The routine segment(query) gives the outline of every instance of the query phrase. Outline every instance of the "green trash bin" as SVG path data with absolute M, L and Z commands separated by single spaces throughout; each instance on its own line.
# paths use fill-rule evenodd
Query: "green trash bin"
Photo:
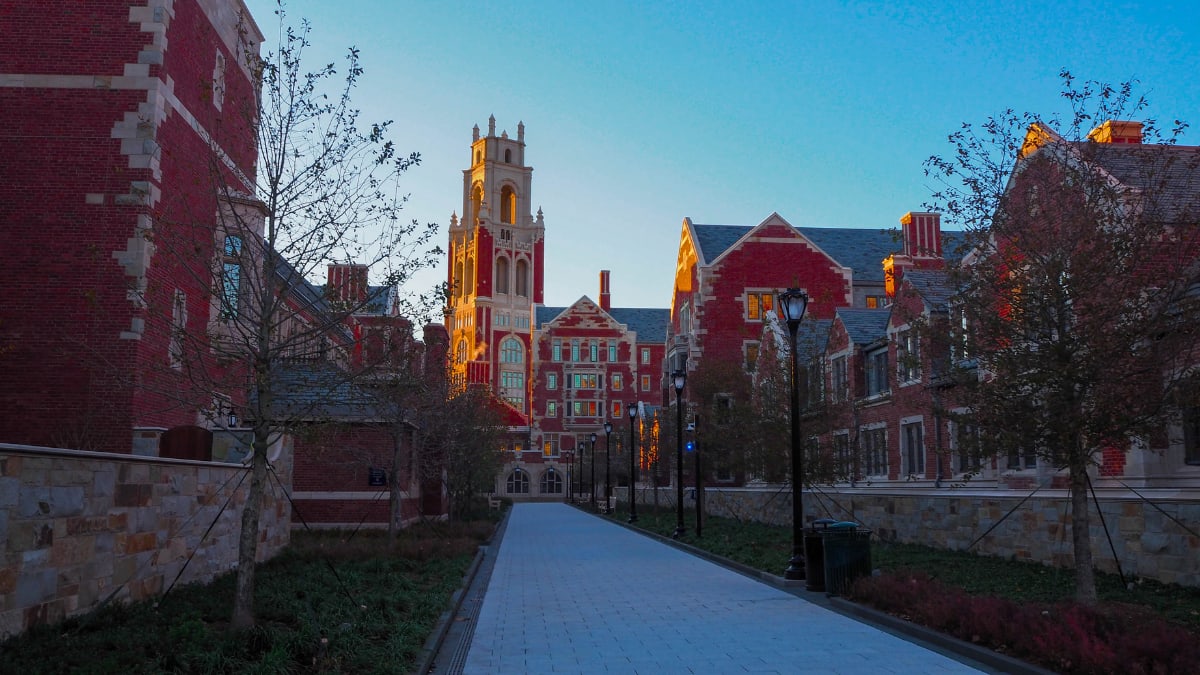
M 845 521 L 829 525 L 822 533 L 822 543 L 824 558 L 824 573 L 825 589 L 828 595 L 845 595 L 855 580 L 871 574 L 870 538 L 871 530 L 860 527 L 858 523 Z

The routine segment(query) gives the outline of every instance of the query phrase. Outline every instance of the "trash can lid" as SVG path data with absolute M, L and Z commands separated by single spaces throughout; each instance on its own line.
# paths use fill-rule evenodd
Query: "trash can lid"
M 841 521 L 832 523 L 828 527 L 829 529 L 844 530 L 858 529 L 859 525 L 858 523 L 851 521 Z
M 821 518 L 813 521 L 813 527 L 817 526 L 826 527 L 837 522 L 831 518 Z

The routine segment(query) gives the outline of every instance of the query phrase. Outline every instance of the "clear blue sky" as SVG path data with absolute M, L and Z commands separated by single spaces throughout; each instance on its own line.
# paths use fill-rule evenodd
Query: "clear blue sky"
M 518 121 L 526 123 L 527 161 L 534 169 L 532 208 L 544 208 L 546 225 L 546 305 L 567 305 L 585 294 L 596 299 L 599 269 L 611 269 L 614 306 L 668 307 L 682 221 L 754 225 L 776 211 L 796 226 L 891 228 L 906 211 L 919 210 L 931 192 L 921 164 L 929 155 L 949 153 L 946 137 L 965 121 L 978 122 L 1001 110 L 1062 111 L 1058 71 L 1065 66 L 1082 79 L 1139 80 L 1160 120 L 1183 119 L 1197 125 L 1182 141 L 1200 145 L 1200 10 L 1197 3 L 955 2 L 579 2 L 572 0 L 470 3 L 447 0 L 293 0 L 286 5 L 291 19 L 311 19 L 314 63 L 340 60 L 347 46 L 358 46 L 366 72 L 357 100 L 367 120 L 393 119 L 400 148 L 421 153 L 424 162 L 407 177 L 410 217 L 442 225 L 442 241 L 451 212 L 462 212 L 462 170 L 468 167 L 472 126 L 495 114 L 498 129 L 515 136 Z M 245 0 L 272 47 L 278 25 L 271 0 Z M 415 281 L 424 288 L 445 278 L 445 265 Z

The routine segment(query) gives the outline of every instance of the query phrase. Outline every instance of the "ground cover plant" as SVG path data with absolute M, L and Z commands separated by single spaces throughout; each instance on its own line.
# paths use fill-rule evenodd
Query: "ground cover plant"
M 872 541 L 872 562 L 879 575 L 856 582 L 851 599 L 966 640 L 1065 673 L 1163 673 L 1200 672 L 1200 589 L 1162 584 L 1149 580 L 1122 578 L 1112 574 L 1097 574 L 1098 606 L 1089 609 L 1073 602 L 1074 578 L 1073 570 L 917 545 L 888 543 Z M 685 510 L 685 543 L 781 577 L 791 554 L 791 528 L 710 516 L 704 520 L 702 536 L 696 537 L 694 510 Z M 670 538 L 678 521 L 674 509 L 639 506 L 639 527 Z M 613 517 L 624 521 L 628 513 L 619 510 Z
M 255 601 L 259 616 L 258 626 L 246 631 L 229 630 L 229 609 L 233 603 L 234 575 L 226 575 L 209 584 L 176 588 L 159 601 L 127 605 L 115 604 L 57 625 L 35 628 L 0 645 L 0 672 L 59 673 L 404 673 L 413 671 L 419 651 L 462 580 L 480 543 L 492 535 L 493 520 L 460 523 L 432 523 L 406 528 L 390 546 L 384 533 L 376 531 L 295 533 L 290 548 L 260 567 Z

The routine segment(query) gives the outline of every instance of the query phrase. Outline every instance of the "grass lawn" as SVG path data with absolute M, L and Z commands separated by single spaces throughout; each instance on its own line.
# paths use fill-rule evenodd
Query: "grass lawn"
M 915 545 L 889 544 L 872 541 L 872 565 L 885 573 L 904 569 L 919 570 L 947 585 L 958 587 L 973 595 L 991 595 L 1023 602 L 1034 601 L 1051 603 L 1071 600 L 1074 592 L 1073 570 L 1048 567 L 1037 563 L 1016 561 Z M 683 542 L 782 577 L 791 555 L 791 528 L 708 516 L 704 522 L 702 538 L 695 537 L 695 509 L 685 509 L 684 518 L 688 532 Z M 1098 594 L 1102 603 L 1122 603 L 1144 607 L 1169 620 L 1200 632 L 1200 589 L 1168 585 L 1148 580 L 1133 582 L 1132 589 L 1124 587 L 1117 575 L 1097 573 Z M 639 527 L 669 537 L 675 530 L 677 519 L 675 511 L 638 505 Z M 629 516 L 627 510 L 620 510 L 612 517 L 624 521 Z
M 176 588 L 158 603 L 115 604 L 58 625 L 38 627 L 0 645 L 0 673 L 305 673 L 404 673 L 413 671 L 419 651 L 462 580 L 479 545 L 491 535 L 495 522 L 475 521 L 467 523 L 433 523 L 405 529 L 394 546 L 388 544 L 384 533 L 374 531 L 295 533 L 288 549 L 258 569 L 256 584 L 257 628 L 243 634 L 228 631 L 235 576 L 226 575 L 209 584 Z

